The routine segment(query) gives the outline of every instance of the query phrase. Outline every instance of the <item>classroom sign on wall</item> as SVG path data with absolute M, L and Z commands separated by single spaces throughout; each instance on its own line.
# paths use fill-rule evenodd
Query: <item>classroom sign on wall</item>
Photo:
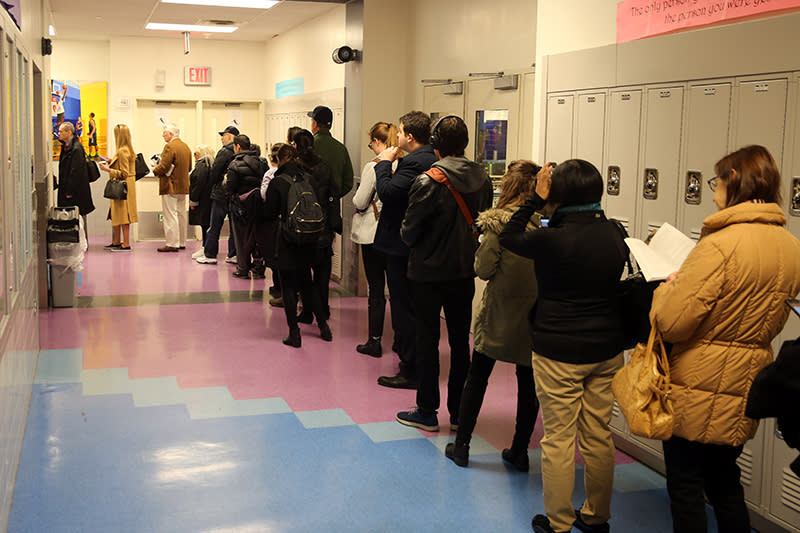
M 625 42 L 698 27 L 773 14 L 783 11 L 800 9 L 800 0 L 624 0 L 617 5 L 617 43 Z

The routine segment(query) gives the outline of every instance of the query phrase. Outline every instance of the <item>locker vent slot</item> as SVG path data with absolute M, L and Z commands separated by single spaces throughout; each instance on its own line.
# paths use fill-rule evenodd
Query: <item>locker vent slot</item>
M 787 467 L 783 469 L 781 489 L 781 502 L 795 512 L 800 512 L 800 479 Z
M 755 85 L 755 92 L 759 93 L 760 92 L 768 92 L 769 90 L 769 84 L 767 83 L 760 83 Z
M 620 408 L 616 400 L 614 400 L 614 402 L 612 410 L 612 417 L 618 417 L 622 416 L 622 413 Z
M 661 90 L 659 94 L 660 98 L 669 98 L 671 94 L 672 93 L 668 90 Z
M 690 232 L 690 238 L 694 240 L 695 242 L 699 241 L 701 234 L 701 230 L 697 229 L 692 229 Z
M 704 95 L 708 96 L 712 96 L 716 94 L 716 88 L 715 88 L 711 87 L 713 88 L 705 88 L 703 92 L 704 92 Z
M 630 101 L 631 99 L 631 94 L 629 93 L 625 93 L 621 95 L 621 100 L 624 101 Z
M 649 222 L 648 225 L 648 236 L 656 231 L 661 227 L 662 223 L 658 222 L 660 223 Z
M 566 99 L 564 98 L 558 98 L 557 100 L 557 104 L 560 105 L 562 105 L 566 103 Z
M 753 478 L 753 453 L 745 447 L 736 462 L 741 470 L 741 476 L 740 480 L 744 486 L 751 486 Z
M 596 101 L 596 97 L 592 96 L 590 96 L 587 98 L 587 102 L 590 103 L 595 103 Z

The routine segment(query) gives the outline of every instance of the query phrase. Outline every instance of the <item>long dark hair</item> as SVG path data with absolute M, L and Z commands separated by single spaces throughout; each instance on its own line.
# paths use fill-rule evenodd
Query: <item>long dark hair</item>
M 296 154 L 295 159 L 299 164 L 307 169 L 311 169 L 313 167 L 320 161 L 319 157 L 314 154 L 314 138 L 312 133 L 307 130 L 303 129 L 294 134 L 293 143 L 296 150 Z

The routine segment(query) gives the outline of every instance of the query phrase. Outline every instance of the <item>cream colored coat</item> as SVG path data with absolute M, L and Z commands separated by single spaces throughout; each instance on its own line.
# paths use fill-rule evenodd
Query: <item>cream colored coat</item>
M 127 184 L 127 199 L 123 200 L 110 200 L 110 217 L 112 226 L 116 226 L 138 222 L 138 215 L 136 197 L 136 190 L 135 167 L 136 154 L 131 153 L 126 147 L 121 147 L 109 164 L 110 169 L 109 174 L 109 179 L 118 180 L 124 179 Z
M 721 210 L 705 219 L 702 238 L 686 260 L 672 283 L 660 285 L 654 295 L 651 317 L 667 342 L 675 343 L 670 355 L 675 416 L 674 435 L 693 441 L 739 446 L 753 437 L 757 428 L 757 421 L 744 416 L 748 392 L 756 374 L 773 360 L 771 342 L 785 325 L 789 311 L 783 300 L 795 297 L 800 289 L 800 242 L 785 229 L 786 217 L 777 204 L 756 204 L 748 202 Z

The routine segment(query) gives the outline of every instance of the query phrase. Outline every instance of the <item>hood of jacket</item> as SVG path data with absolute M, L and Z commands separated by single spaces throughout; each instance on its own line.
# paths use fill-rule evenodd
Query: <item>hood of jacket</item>
M 476 223 L 482 232 L 489 230 L 497 234 L 501 232 L 512 216 L 518 209 L 518 207 L 508 207 L 504 208 L 492 208 L 480 213 L 476 221 Z M 540 227 L 540 220 L 541 216 L 537 213 L 534 214 L 526 225 L 525 231 L 532 231 Z
M 773 224 L 783 226 L 787 223 L 786 215 L 778 204 L 774 203 L 762 203 L 744 202 L 721 210 L 708 216 L 703 223 L 703 234 L 712 233 L 729 225 L 741 223 L 756 223 Z
M 448 156 L 434 163 L 432 166 L 440 168 L 445 173 L 455 189 L 462 193 L 476 192 L 484 186 L 488 177 L 486 170 L 482 165 L 469 160 L 465 157 L 461 156 L 458 157 Z

